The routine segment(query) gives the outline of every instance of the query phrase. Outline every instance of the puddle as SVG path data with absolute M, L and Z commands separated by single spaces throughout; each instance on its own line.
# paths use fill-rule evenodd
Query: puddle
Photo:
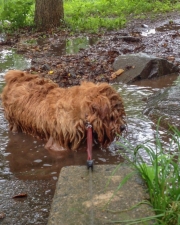
M 148 80 L 150 79 L 146 79 L 137 81 L 134 82 L 135 85 L 146 87 L 157 88 L 159 88 L 157 89 L 171 86 L 173 86 L 171 85 L 178 82 L 179 75 L 177 74 L 173 74 L 169 75 L 165 75 L 165 76 L 154 79 Z
M 80 38 L 70 39 L 65 40 L 65 49 L 62 49 L 62 52 L 65 51 L 65 54 L 74 54 L 79 52 L 79 50 L 84 49 L 95 44 L 98 40 L 98 38 L 81 37 Z M 52 54 L 58 55 L 61 50 L 58 48 L 52 47 L 53 52 L 55 52 Z
M 168 23 L 163 25 L 155 28 L 148 28 L 148 26 L 142 29 L 144 30 L 141 31 L 141 35 L 143 36 L 147 36 L 155 34 L 156 32 L 160 32 L 173 31 L 177 31 L 179 30 L 180 32 L 180 23 L 172 22 L 171 24 L 170 22 Z
M 156 27 L 156 31 L 162 32 L 174 30 L 175 31 L 180 30 L 180 23 L 177 23 L 173 22 L 171 23 L 165 24 L 157 28 Z
M 38 44 L 41 46 L 45 46 L 49 44 L 49 41 L 51 42 L 50 45 L 50 54 L 56 56 L 60 56 L 68 54 L 73 54 L 77 53 L 81 50 L 90 47 L 88 46 L 92 46 L 100 39 L 97 37 L 76 37 L 78 38 L 60 39 L 52 39 L 52 43 L 51 40 L 46 40 L 46 41 L 42 39 L 37 40 L 37 44 Z M 47 43 L 45 42 L 47 41 Z
M 19 54 L 16 54 L 15 51 L 11 50 L 2 50 L 4 51 L 0 51 L 0 73 L 1 77 L 0 78 L 0 82 L 4 81 L 3 80 L 3 76 L 4 72 L 10 69 L 19 69 L 21 70 L 30 67 L 31 63 L 31 60 L 23 58 L 25 57 Z

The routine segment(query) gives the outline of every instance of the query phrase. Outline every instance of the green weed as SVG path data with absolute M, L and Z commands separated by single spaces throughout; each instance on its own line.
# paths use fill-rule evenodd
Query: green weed
M 146 184 L 150 198 L 150 202 L 152 205 L 156 214 L 156 218 L 159 224 L 170 225 L 180 225 L 180 185 L 179 187 L 180 179 L 179 165 L 180 159 L 180 131 L 174 127 L 170 127 L 171 132 L 170 135 L 170 140 L 169 149 L 168 149 L 162 145 L 161 137 L 159 136 L 158 127 L 157 129 L 155 139 L 155 144 L 156 148 L 154 149 L 148 146 L 148 142 L 141 144 L 137 145 L 133 153 L 133 161 L 128 160 L 136 169 L 139 172 Z M 130 143 L 123 139 L 124 143 L 119 143 L 121 147 L 125 148 L 128 152 L 132 152 L 133 147 Z M 140 154 L 143 149 L 148 156 L 150 162 L 146 162 Z M 177 149 L 172 152 L 171 149 L 172 147 Z M 159 128 L 159 122 L 158 125 Z

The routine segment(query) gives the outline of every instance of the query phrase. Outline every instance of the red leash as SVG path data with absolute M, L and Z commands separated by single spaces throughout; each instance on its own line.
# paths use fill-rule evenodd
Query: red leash
M 93 167 L 92 152 L 92 126 L 88 121 L 87 126 L 87 166 L 88 170 L 90 167 L 93 171 Z

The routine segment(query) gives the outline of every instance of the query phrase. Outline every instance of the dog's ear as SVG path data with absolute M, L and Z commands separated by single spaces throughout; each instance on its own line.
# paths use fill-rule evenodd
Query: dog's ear
M 22 71 L 18 70 L 10 70 L 6 73 L 5 77 L 6 83 L 14 82 L 15 81 L 19 78 L 24 76 L 26 74 Z
M 94 98 L 90 106 L 92 114 L 96 114 L 96 116 L 98 116 L 102 119 L 103 119 L 108 115 L 110 115 L 110 103 L 107 97 L 105 96 L 96 96 L 98 97 Z

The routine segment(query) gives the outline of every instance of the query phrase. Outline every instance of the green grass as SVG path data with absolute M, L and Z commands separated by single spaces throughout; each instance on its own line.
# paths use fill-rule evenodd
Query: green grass
M 143 0 L 84 0 L 86 1 L 80 0 L 66 0 L 64 3 L 65 16 L 65 20 L 66 24 L 71 30 L 76 31 L 86 31 L 97 32 L 103 29 L 109 30 L 113 30 L 122 28 L 126 23 L 129 17 L 143 18 L 147 18 L 147 13 L 150 13 L 154 15 L 158 13 L 162 13 L 170 11 L 174 9 L 179 9 L 180 3 L 177 2 L 172 5 L 172 1 Z
M 180 225 L 180 172 L 179 168 L 180 158 L 180 132 L 176 127 L 171 127 L 170 138 L 170 143 L 168 148 L 163 146 L 161 139 L 159 135 L 158 128 L 156 133 L 155 142 L 156 149 L 149 147 L 147 141 L 145 144 L 141 144 L 137 145 L 134 151 L 132 151 L 133 147 L 130 143 L 125 140 L 122 141 L 125 143 L 119 143 L 121 147 L 125 148 L 129 152 L 133 152 L 133 156 L 134 160 L 133 162 L 128 159 L 128 161 L 132 164 L 142 177 L 146 184 L 150 198 L 150 202 L 154 210 L 156 215 L 146 219 L 156 219 L 157 223 L 155 224 L 172 225 Z M 148 156 L 150 162 L 146 162 L 141 155 L 142 149 Z M 172 147 L 175 148 L 172 153 Z M 146 218 L 142 218 L 144 221 Z
M 179 1 L 173 0 L 64 0 L 64 10 L 65 18 L 64 18 L 66 27 L 73 32 L 98 32 L 106 30 L 114 30 L 122 28 L 126 23 L 129 18 L 146 18 L 148 13 L 154 17 L 156 14 L 168 12 L 174 10 L 180 10 L 180 5 Z M 16 29 L 23 26 L 33 26 L 34 7 L 34 3 L 29 10 L 27 2 L 34 2 L 34 0 L 0 0 L 0 21 L 9 20 L 12 24 L 11 28 Z M 7 10 L 3 12 L 4 3 L 5 1 L 8 6 Z M 2 29 L 4 22 L 0 26 Z M 23 4 L 16 4 L 21 3 Z

